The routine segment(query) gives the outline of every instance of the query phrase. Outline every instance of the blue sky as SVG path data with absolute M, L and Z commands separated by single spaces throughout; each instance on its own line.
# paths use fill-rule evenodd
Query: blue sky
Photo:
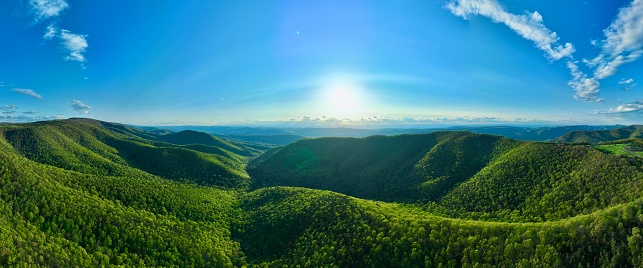
M 185 125 L 268 124 L 377 126 L 467 124 L 639 124 L 643 110 L 643 85 L 638 85 L 643 77 L 643 0 L 627 1 L 503 1 L 499 0 L 309 1 L 166 1 L 152 4 L 143 1 L 8 0 L 0 4 L 0 121 L 21 122 L 74 117 L 89 117 L 101 120 L 142 125 Z

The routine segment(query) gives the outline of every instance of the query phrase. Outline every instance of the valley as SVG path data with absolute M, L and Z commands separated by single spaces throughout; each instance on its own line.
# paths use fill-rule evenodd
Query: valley
M 500 136 L 460 131 L 434 131 L 429 133 L 345 138 L 334 137 L 297 139 L 283 146 L 237 139 L 225 139 L 192 129 L 175 132 L 148 129 L 88 119 L 71 119 L 0 126 L 0 266 L 70 266 L 291 267 L 548 267 L 578 266 L 643 267 L 643 158 L 602 151 L 586 143 L 627 139 L 639 142 L 635 125 L 624 130 L 591 130 L 575 133 L 574 137 L 558 143 L 517 140 Z

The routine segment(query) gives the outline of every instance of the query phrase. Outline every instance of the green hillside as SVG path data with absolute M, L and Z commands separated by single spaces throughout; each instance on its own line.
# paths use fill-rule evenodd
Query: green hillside
M 447 216 L 500 221 L 537 222 L 562 219 L 603 209 L 614 205 L 631 202 L 643 195 L 643 175 L 640 162 L 604 153 L 587 146 L 530 142 L 520 142 L 500 137 L 462 132 L 438 132 L 424 135 L 378 136 L 361 139 L 345 138 L 325 138 L 301 141 L 269 152 L 250 163 L 248 170 L 253 179 L 253 188 L 268 186 L 295 186 L 330 190 L 357 197 L 377 200 L 424 204 L 432 210 Z
M 224 151 L 218 154 L 204 153 L 205 149 L 194 150 L 189 147 L 179 146 L 142 139 L 139 131 L 126 126 L 90 120 L 68 120 L 8 126 L 0 129 L 0 133 L 17 153 L 37 162 L 61 168 L 90 174 L 118 176 L 137 176 L 142 171 L 169 179 L 178 181 L 233 188 L 246 187 L 249 183 L 249 178 L 244 169 L 244 159 L 239 155 Z M 205 148 L 211 148 L 206 145 L 201 145 Z
M 575 142 L 577 143 L 584 142 L 592 144 L 596 144 L 600 142 L 611 141 L 634 138 L 643 138 L 643 125 L 631 125 L 633 126 L 628 126 L 607 130 L 579 131 L 572 131 L 553 140 L 556 142 L 561 142 L 570 143 Z
M 223 140 L 210 134 L 189 130 L 185 130 L 180 132 L 167 134 L 158 136 L 157 140 L 175 144 L 186 145 L 198 144 L 218 148 L 237 154 L 246 156 L 250 156 L 253 154 L 246 148 L 241 148 L 237 146 Z
M 16 153 L 10 143 L 0 140 L 0 220 L 0 241 L 0 266 L 28 265 L 68 267 L 77 266 L 81 267 L 125 264 L 131 266 L 231 266 L 233 260 L 237 260 L 238 245 L 229 239 L 229 223 L 232 216 L 234 197 L 231 193 L 213 188 L 179 184 L 140 171 L 124 176 L 97 175 L 98 172 L 77 172 L 35 162 Z
M 616 205 L 631 202 L 642 196 L 643 190 L 643 173 L 641 173 L 642 162 L 631 162 L 616 156 L 603 153 L 590 147 L 541 143 L 528 143 L 505 154 L 445 196 L 438 203 L 446 208 L 447 214 L 453 216 L 494 220 L 535 221 L 559 220 L 577 215 L 586 214 Z
M 254 188 L 272 185 L 298 186 L 311 188 L 332 190 L 353 196 L 388 201 L 397 201 L 412 202 L 422 199 L 436 200 L 458 183 L 473 175 L 501 152 L 513 147 L 520 143 L 502 137 L 461 132 L 437 132 L 423 135 L 375 136 L 360 139 L 352 138 L 324 138 L 300 141 L 267 153 L 250 163 L 248 171 L 253 178 Z
M 160 138 L 173 133 L 157 133 L 119 124 L 83 119 L 75 119 L 25 124 L 3 124 L 0 128 L 0 266 L 91 267 L 117 266 L 134 267 L 529 267 L 643 267 L 643 177 L 641 161 L 578 145 L 520 142 L 500 137 L 460 132 L 441 132 L 421 135 L 377 136 L 360 139 L 348 138 L 325 138 L 300 141 L 271 151 L 251 161 L 256 151 L 241 144 L 223 143 L 214 144 L 208 136 L 189 132 L 185 141 Z M 269 185 L 307 186 L 299 188 Z
M 413 206 L 364 200 L 330 192 L 300 188 L 276 187 L 263 189 L 252 192 L 241 202 L 244 216 L 242 223 L 233 233 L 233 237 L 239 237 L 240 245 L 250 263 L 279 267 L 327 267 L 331 266 L 346 267 L 568 267 L 572 266 L 589 267 L 641 267 L 643 263 L 643 240 L 641 236 L 643 221 L 643 201 L 639 200 L 587 215 L 542 223 L 514 223 L 477 221 L 440 217 Z

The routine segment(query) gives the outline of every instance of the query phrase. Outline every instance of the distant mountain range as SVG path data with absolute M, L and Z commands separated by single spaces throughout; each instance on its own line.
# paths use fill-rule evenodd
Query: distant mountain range
M 619 125 L 597 126 L 581 125 L 571 126 L 531 127 L 507 126 L 457 126 L 445 128 L 429 128 L 425 129 L 409 128 L 392 128 L 370 129 L 346 128 L 341 127 L 333 128 L 293 128 L 259 127 L 217 126 L 178 126 L 156 127 L 141 127 L 148 130 L 167 130 L 174 131 L 191 130 L 209 133 L 224 138 L 232 140 L 266 144 L 271 145 L 283 145 L 306 138 L 329 137 L 356 137 L 356 138 L 379 135 L 418 134 L 435 132 L 436 131 L 467 131 L 475 133 L 497 135 L 517 140 L 548 141 L 556 138 L 572 131 L 581 131 L 608 130 L 623 127 Z

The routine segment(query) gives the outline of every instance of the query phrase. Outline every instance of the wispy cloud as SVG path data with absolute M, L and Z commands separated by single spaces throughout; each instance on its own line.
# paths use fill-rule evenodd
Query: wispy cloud
M 38 22 L 59 16 L 62 11 L 69 7 L 68 3 L 63 0 L 29 0 L 29 6 L 32 13 L 36 22 Z
M 9 110 L 15 109 L 19 108 L 15 105 L 6 105 L 1 107 L 0 106 L 0 110 Z
M 567 65 L 571 72 L 572 80 L 567 83 L 575 91 L 574 98 L 578 100 L 589 102 L 600 102 L 604 100 L 598 97 L 600 83 L 595 78 L 590 78 L 578 68 L 577 62 L 573 61 L 572 54 L 576 51 L 571 43 L 559 44 L 559 38 L 556 33 L 547 28 L 543 23 L 543 18 L 537 11 L 521 15 L 509 13 L 504 7 L 494 0 L 451 0 L 446 6 L 453 14 L 467 19 L 468 15 L 481 15 L 490 18 L 495 22 L 504 24 L 526 39 L 534 42 L 537 48 L 544 51 L 549 60 L 559 60 L 563 58 L 569 58 Z
M 537 11 L 529 14 L 522 15 L 518 15 L 507 12 L 504 7 L 494 0 L 451 0 L 446 6 L 452 13 L 465 19 L 470 15 L 481 15 L 490 18 L 495 22 L 504 24 L 513 30 L 522 37 L 535 43 L 536 47 L 544 51 L 550 60 L 558 60 L 565 57 L 570 57 L 576 51 L 571 43 L 559 44 L 559 38 L 556 33 L 548 29 L 543 23 L 543 18 Z
M 617 83 L 623 85 L 632 84 L 634 82 L 633 78 L 625 79 L 627 78 L 623 78 Z
M 76 111 L 83 114 L 87 114 L 89 113 L 89 109 L 91 109 L 91 106 L 87 105 L 82 102 L 78 100 L 73 100 L 67 103 Z
M 32 97 L 37 99 L 41 99 L 43 98 L 42 95 L 41 95 L 34 91 L 30 89 L 17 88 L 13 88 L 13 91 L 17 93 Z
M 612 76 L 617 72 L 617 68 L 622 65 L 636 60 L 643 55 L 643 0 L 633 0 L 630 5 L 620 10 L 615 20 L 604 31 L 605 39 L 596 43 L 601 45 L 602 49 L 601 53 L 593 59 L 586 62 L 589 66 L 595 68 L 594 75 L 596 79 L 603 79 Z
M 58 29 L 53 25 L 48 25 L 46 29 L 46 31 L 44 35 L 43 34 L 43 38 L 48 40 L 51 39 L 57 35 Z
M 67 51 L 69 55 L 64 58 L 67 60 L 69 60 L 81 62 L 85 62 L 85 58 L 83 54 L 88 46 L 87 40 L 85 35 L 74 34 L 67 30 L 63 29 L 59 37 L 61 38 L 63 47 Z
M 34 110 L 30 110 L 28 111 L 24 111 L 23 114 L 32 115 L 37 114 L 40 112 L 35 110 Z
M 601 41 L 592 40 L 592 44 L 602 47 L 602 52 L 595 58 L 591 60 L 583 60 L 589 67 L 593 68 L 593 75 L 590 76 L 581 71 L 571 55 L 576 51 L 571 43 L 560 45 L 558 36 L 544 25 L 542 16 L 537 12 L 518 15 L 507 12 L 505 8 L 495 0 L 451 0 L 446 6 L 453 14 L 465 18 L 470 15 L 479 15 L 487 17 L 498 23 L 503 23 L 524 38 L 534 42 L 538 48 L 546 52 L 547 57 L 551 60 L 558 60 L 564 58 L 569 58 L 567 66 L 573 79 L 567 83 L 575 91 L 574 98 L 586 102 L 600 102 L 604 100 L 598 97 L 600 90 L 600 84 L 598 80 L 614 75 L 620 65 L 636 60 L 643 55 L 643 0 L 635 0 L 628 6 L 620 10 L 617 16 L 610 26 L 604 30 L 605 39 Z M 622 89 L 627 90 L 637 84 L 628 83 Z
M 636 86 L 638 84 L 634 82 L 633 78 L 625 79 L 627 78 L 623 78 L 617 83 L 620 85 L 622 85 L 621 89 L 626 91 Z
M 18 108 L 17 107 L 16 105 L 6 105 L 1 107 L 0 108 L 1 114 L 7 115 L 9 114 L 13 114 L 17 111 L 14 110 Z
M 48 21 L 49 22 L 42 37 L 46 40 L 50 40 L 56 37 L 59 40 L 61 48 L 65 51 L 66 55 L 63 59 L 70 61 L 76 61 L 82 63 L 86 61 L 84 54 L 88 46 L 87 35 L 77 34 L 65 29 L 61 29 L 57 27 L 55 18 L 59 16 L 63 10 L 69 8 L 69 4 L 64 0 L 28 0 L 28 6 L 30 11 L 33 16 L 36 23 Z
M 13 122 L 28 122 L 41 121 L 57 119 L 63 119 L 64 117 L 60 115 L 48 116 L 39 115 L 39 116 L 20 115 L 6 114 L 0 114 L 0 120 L 4 121 Z
M 600 83 L 596 79 L 592 78 L 588 78 L 586 74 L 579 70 L 577 63 L 578 62 L 568 61 L 567 66 L 570 70 L 572 76 L 572 80 L 567 83 L 571 88 L 575 90 L 574 98 L 582 101 L 589 102 L 601 102 L 604 100 L 598 97 Z
M 65 29 L 58 29 L 54 24 L 48 25 L 45 33 L 42 37 L 47 40 L 54 39 L 52 38 L 57 37 L 60 41 L 61 47 L 67 55 L 64 59 L 71 61 L 77 61 L 83 63 L 86 61 L 84 54 L 88 46 L 87 35 L 75 34 Z

